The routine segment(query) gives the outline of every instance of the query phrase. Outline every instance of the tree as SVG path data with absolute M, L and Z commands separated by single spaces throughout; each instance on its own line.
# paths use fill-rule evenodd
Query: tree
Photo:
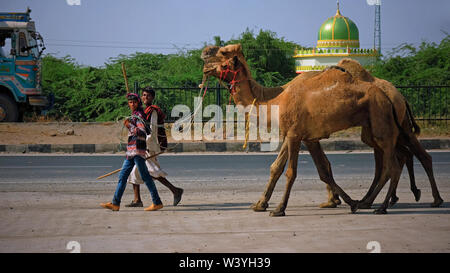
M 63 117 L 75 121 L 110 121 L 129 115 L 125 97 L 126 93 L 121 64 L 125 64 L 131 90 L 134 82 L 138 82 L 140 87 L 151 86 L 156 88 L 169 87 L 197 87 L 202 78 L 202 72 L 203 62 L 200 57 L 202 48 L 170 54 L 155 54 L 139 52 L 128 55 L 121 55 L 109 59 L 105 66 L 100 68 L 81 66 L 70 56 L 59 58 L 49 55 L 44 56 L 42 62 L 42 85 L 44 94 L 54 93 L 55 99 L 55 105 L 48 113 L 58 119 Z M 418 48 L 408 44 L 401 45 L 385 58 L 380 60 L 370 69 L 374 75 L 392 82 L 396 85 L 419 84 L 447 84 L 450 80 L 450 39 L 448 35 L 439 44 L 423 42 Z M 275 86 L 285 84 L 295 77 L 295 61 L 293 57 L 295 48 L 302 48 L 301 46 L 277 37 L 276 33 L 268 30 L 260 30 L 256 36 L 254 31 L 247 29 L 238 38 L 223 42 L 219 35 L 213 38 L 216 45 L 221 46 L 234 43 L 240 43 L 254 79 L 266 86 Z M 168 113 L 175 104 L 182 104 L 191 105 L 193 95 L 183 96 L 175 92 L 158 92 L 155 102 Z M 447 103 L 437 98 L 435 104 Z M 222 101 L 227 100 L 227 94 L 223 93 Z M 217 81 L 211 78 L 210 87 Z M 448 109 L 447 105 L 438 107 Z
M 371 70 L 374 75 L 392 82 L 395 85 L 408 85 L 413 84 L 417 85 L 438 84 L 444 84 L 450 82 L 450 57 L 450 36 L 448 35 L 438 44 L 424 42 L 417 48 L 410 44 L 403 44 L 394 49 L 386 58 L 379 61 Z
M 277 38 L 276 33 L 268 30 L 260 30 L 257 36 L 255 36 L 254 32 L 247 28 L 245 32 L 241 34 L 239 38 L 231 40 L 225 43 L 228 44 L 240 43 L 243 49 L 243 53 L 250 67 L 252 75 L 255 80 L 267 86 L 275 86 L 285 84 L 296 76 L 295 69 L 295 61 L 293 57 L 295 48 L 301 47 L 301 46 L 292 42 L 285 41 L 284 38 Z

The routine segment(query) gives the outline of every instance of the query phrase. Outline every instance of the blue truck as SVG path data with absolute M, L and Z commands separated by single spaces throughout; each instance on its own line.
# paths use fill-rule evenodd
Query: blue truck
M 22 120 L 24 112 L 39 111 L 49 107 L 49 99 L 42 94 L 41 79 L 42 75 L 41 70 L 41 57 L 42 53 L 45 48 L 42 37 L 36 30 L 34 21 L 31 20 L 30 15 L 31 10 L 27 8 L 27 12 L 23 13 L 0 12 L 0 122 L 13 122 Z

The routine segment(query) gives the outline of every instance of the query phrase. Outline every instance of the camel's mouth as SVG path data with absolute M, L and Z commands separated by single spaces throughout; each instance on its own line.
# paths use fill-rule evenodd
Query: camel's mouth
M 203 68 L 203 74 L 205 75 L 209 75 L 207 76 L 214 74 L 214 73 L 216 70 L 216 66 L 212 64 L 205 64 Z

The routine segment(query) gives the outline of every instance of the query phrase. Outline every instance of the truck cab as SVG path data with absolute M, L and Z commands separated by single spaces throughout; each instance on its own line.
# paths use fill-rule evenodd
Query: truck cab
M 34 22 L 31 20 L 30 15 L 31 9 L 24 13 L 0 13 L 0 122 L 13 122 L 21 120 L 25 111 L 38 111 L 49 105 L 47 97 L 42 95 L 41 78 L 41 55 L 44 49 L 45 49 L 41 35 L 36 31 Z

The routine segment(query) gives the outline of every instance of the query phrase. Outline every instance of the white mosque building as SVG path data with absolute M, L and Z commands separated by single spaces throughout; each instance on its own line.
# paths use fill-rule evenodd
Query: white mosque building
M 317 46 L 309 49 L 296 49 L 294 57 L 296 60 L 296 72 L 299 73 L 310 71 L 319 71 L 331 65 L 335 65 L 343 58 L 350 58 L 355 59 L 360 62 L 363 66 L 368 66 L 376 60 L 378 53 L 375 49 L 364 49 L 360 48 L 359 37 L 359 31 L 355 23 L 347 17 L 342 16 L 338 5 L 336 15 L 327 19 L 321 26 L 318 33 L 318 37 Z

